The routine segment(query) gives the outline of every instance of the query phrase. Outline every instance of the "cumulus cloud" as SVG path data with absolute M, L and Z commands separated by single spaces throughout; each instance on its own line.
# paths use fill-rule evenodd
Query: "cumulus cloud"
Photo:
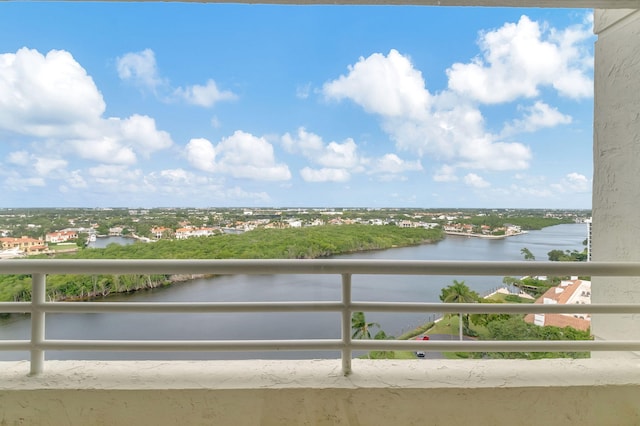
M 5 130 L 24 135 L 40 137 L 64 137 L 78 135 L 79 131 L 96 122 L 105 110 L 105 103 L 93 80 L 68 52 L 54 49 L 44 55 L 34 49 L 22 48 L 15 53 L 0 54 L 0 130 Z
M 579 173 L 573 172 L 568 174 L 564 177 L 560 183 L 553 184 L 552 187 L 554 190 L 560 193 L 565 193 L 569 192 L 574 193 L 584 193 L 592 191 L 592 186 L 591 181 L 587 177 Z
M 407 161 L 402 159 L 395 154 L 386 154 L 378 160 L 376 160 L 374 169 L 379 172 L 388 173 L 401 173 L 407 171 L 417 171 L 422 170 L 422 166 L 419 160 L 413 161 Z
M 367 111 L 379 115 L 382 120 L 382 127 L 399 149 L 413 152 L 420 156 L 428 156 L 441 161 L 446 161 L 460 167 L 494 170 L 524 169 L 528 167 L 531 157 L 530 149 L 521 143 L 500 141 L 498 137 L 486 131 L 483 117 L 479 109 L 471 102 L 452 92 L 444 92 L 434 96 L 429 93 L 419 71 L 415 70 L 408 58 L 393 50 L 386 56 L 376 53 L 365 59 L 361 58 L 356 65 L 349 67 L 349 74 L 327 83 L 322 87 L 326 97 L 334 99 L 350 99 Z
M 35 140 L 34 150 L 41 149 L 44 153 L 54 150 L 94 161 L 119 164 L 134 164 L 137 160 L 137 153 L 147 156 L 152 152 L 169 148 L 173 144 L 169 134 L 156 128 L 155 120 L 147 116 L 135 115 L 124 119 L 116 118 L 106 119 L 102 117 L 105 110 L 105 104 L 101 94 L 92 79 L 69 52 L 54 50 L 44 55 L 35 50 L 23 48 L 14 53 L 0 54 L 0 130 L 37 138 L 41 141 L 40 145 Z
M 341 143 L 333 141 L 326 144 L 319 135 L 307 131 L 303 128 L 299 128 L 297 134 L 293 136 L 287 132 L 281 139 L 283 147 L 290 153 L 300 153 L 305 157 L 315 163 L 322 166 L 332 168 L 352 168 L 359 167 L 362 161 L 358 153 L 358 148 L 354 140 L 349 137 Z
M 193 167 L 203 171 L 227 174 L 234 177 L 258 180 L 276 181 L 291 179 L 291 174 L 287 165 L 276 162 L 272 145 L 264 139 L 242 131 L 237 131 L 231 136 L 223 139 L 215 146 L 209 141 L 205 139 L 192 139 L 187 145 L 185 149 L 187 159 Z
M 436 172 L 433 177 L 433 180 L 437 182 L 454 182 L 458 180 L 458 178 L 455 173 L 455 167 L 447 165 L 442 165 Z
M 135 114 L 125 120 L 117 119 L 112 119 L 108 122 L 115 127 L 114 132 L 121 145 L 130 146 L 136 151 L 148 157 L 151 153 L 171 147 L 173 143 L 169 133 L 157 129 L 155 120 L 151 117 Z
M 349 179 L 353 173 L 359 173 L 378 174 L 383 175 L 380 180 L 393 180 L 404 179 L 398 175 L 406 172 L 423 170 L 419 160 L 409 161 L 401 159 L 398 155 L 390 153 L 374 159 L 361 156 L 358 151 L 358 147 L 354 140 L 349 137 L 340 143 L 333 141 L 326 144 L 321 137 L 301 127 L 295 136 L 288 133 L 282 136 L 281 143 L 287 152 L 301 154 L 317 167 L 313 168 L 307 167 L 300 173 L 307 182 L 325 182 L 329 181 L 342 182 Z
M 140 52 L 133 52 L 127 53 L 121 57 L 117 58 L 116 64 L 118 75 L 122 80 L 129 81 L 138 86 L 155 92 L 158 87 L 167 83 L 161 78 L 160 78 L 155 57 L 155 53 L 150 49 L 146 49 Z
M 515 120 L 505 126 L 501 134 L 503 136 L 507 136 L 521 132 L 533 132 L 539 129 L 544 128 L 554 127 L 561 124 L 568 124 L 572 122 L 572 117 L 559 112 L 557 108 L 552 107 L 542 101 L 537 101 L 532 107 L 519 108 L 524 111 L 524 119 Z
M 77 189 L 87 188 L 88 186 L 87 182 L 83 176 L 80 170 L 75 170 L 70 173 L 66 179 L 66 185 L 72 188 Z
M 486 188 L 490 186 L 489 182 L 488 182 L 480 176 L 474 173 L 468 173 L 464 178 L 464 182 L 468 185 L 479 189 Z
M 216 172 L 216 162 L 215 164 L 216 156 L 215 149 L 212 143 L 206 139 L 202 138 L 190 139 L 190 141 L 185 148 L 187 159 L 192 166 L 199 170 L 210 172 Z
M 338 100 L 350 99 L 360 105 L 368 112 L 390 117 L 409 117 L 420 116 L 429 105 L 430 96 L 425 87 L 421 72 L 415 69 L 408 58 L 402 55 L 397 50 L 392 49 L 387 56 L 379 53 L 373 54 L 366 58 L 361 57 L 355 65 L 349 66 L 349 73 L 333 81 L 325 83 L 322 90 L 326 98 Z
M 210 79 L 204 86 L 200 85 L 195 85 L 184 88 L 179 88 L 174 91 L 175 96 L 184 99 L 187 103 L 204 107 L 210 107 L 220 101 L 237 99 L 237 95 L 230 91 L 222 91 L 218 88 L 216 82 Z
M 182 100 L 189 104 L 208 108 L 221 101 L 237 99 L 237 95 L 230 91 L 220 90 L 216 82 L 212 79 L 207 80 L 206 84 L 172 88 L 169 79 L 160 77 L 154 51 L 150 49 L 146 49 L 140 52 L 130 52 L 117 59 L 116 64 L 118 75 L 121 80 L 130 82 L 141 89 L 148 90 L 158 96 L 163 97 L 168 101 Z
M 585 41 L 593 37 L 590 27 L 585 25 L 571 27 L 563 31 L 544 27 L 523 15 L 517 23 L 507 23 L 499 29 L 480 34 L 479 44 L 483 55 L 466 64 L 460 63 L 453 64 L 447 71 L 450 90 L 483 103 L 492 104 L 512 101 L 520 97 L 532 98 L 538 95 L 541 87 L 545 86 L 552 87 L 562 96 L 573 98 L 583 98 L 592 96 L 593 83 L 588 74 L 592 63 L 590 55 L 582 46 Z
M 353 139 L 349 138 L 340 143 L 333 141 L 326 144 L 321 137 L 301 127 L 295 136 L 288 133 L 284 134 L 281 139 L 282 145 L 287 152 L 301 154 L 319 168 L 307 168 L 300 173 L 306 181 L 313 182 L 340 181 L 349 180 L 351 173 L 364 171 L 363 165 L 368 161 L 359 155 L 357 145 Z
M 301 177 L 307 182 L 347 182 L 350 178 L 350 174 L 347 170 L 343 169 L 328 168 L 314 169 L 308 167 L 304 167 L 300 172 Z

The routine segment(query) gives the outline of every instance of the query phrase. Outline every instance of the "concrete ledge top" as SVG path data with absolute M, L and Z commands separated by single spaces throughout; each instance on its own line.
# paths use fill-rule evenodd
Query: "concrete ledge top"
M 220 390 L 269 388 L 274 389 L 311 388 L 315 389 L 338 388 L 344 389 L 365 388 L 488 388 L 640 385 L 640 359 L 595 359 L 551 359 L 535 361 L 511 360 L 353 360 L 353 373 L 346 377 L 342 375 L 340 360 L 303 360 L 199 361 L 46 361 L 43 374 L 29 377 L 29 362 L 0 362 L 0 390 L 107 389 L 111 390 L 202 389 Z

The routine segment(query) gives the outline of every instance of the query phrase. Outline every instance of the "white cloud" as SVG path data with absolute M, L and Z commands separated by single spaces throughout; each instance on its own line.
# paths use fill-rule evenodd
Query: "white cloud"
M 130 147 L 122 145 L 119 140 L 114 138 L 105 136 L 100 139 L 90 140 L 91 139 L 79 140 L 73 140 L 69 142 L 76 154 L 82 158 L 102 163 L 117 164 L 125 164 L 130 165 L 136 163 L 137 159 L 135 152 Z
M 324 96 L 335 99 L 350 99 L 368 111 L 381 116 L 383 129 L 401 150 L 409 150 L 420 156 L 429 156 L 436 160 L 445 161 L 458 167 L 494 170 L 524 169 L 528 167 L 531 157 L 530 149 L 521 143 L 499 141 L 498 137 L 486 131 L 482 114 L 472 103 L 454 93 L 444 92 L 435 96 L 430 95 L 419 71 L 415 70 L 410 61 L 393 49 L 388 55 L 374 54 L 350 67 L 350 73 L 324 85 Z
M 66 179 L 66 184 L 72 188 L 77 189 L 87 188 L 88 184 L 82 175 L 80 170 L 73 170 Z
M 321 169 L 331 170 L 344 169 L 344 173 L 327 172 L 319 173 L 322 175 L 340 175 L 340 179 L 348 177 L 353 173 L 362 172 L 368 160 L 360 156 L 358 152 L 358 147 L 354 140 L 349 137 L 340 143 L 333 141 L 326 144 L 320 136 L 307 131 L 303 127 L 299 128 L 296 136 L 287 133 L 281 137 L 282 144 L 286 151 L 293 153 L 300 153 L 306 158 L 314 164 L 320 166 Z M 307 171 L 304 175 L 308 176 L 310 175 Z M 312 181 L 323 181 L 317 179 Z
M 422 170 L 422 166 L 419 160 L 413 161 L 406 161 L 402 159 L 395 154 L 386 154 L 375 161 L 372 167 L 372 172 L 377 173 L 400 174 L 409 171 L 418 171 Z
M 584 46 L 586 41 L 593 37 L 591 28 L 583 25 L 569 28 L 563 31 L 541 28 L 540 24 L 523 15 L 517 23 L 507 23 L 501 28 L 481 34 L 479 44 L 482 51 L 482 57 L 478 57 L 468 64 L 455 63 L 447 71 L 450 90 L 487 104 L 499 103 L 512 101 L 520 97 L 532 98 L 538 95 L 540 87 L 545 86 L 553 87 L 560 95 L 572 98 L 592 97 L 593 84 L 589 74 L 593 60 Z
M 54 174 L 59 174 L 65 170 L 68 163 L 66 160 L 55 158 L 51 158 L 35 157 L 33 160 L 33 168 L 37 175 L 45 177 Z
M 146 49 L 140 52 L 133 52 L 127 53 L 121 57 L 117 58 L 116 64 L 119 77 L 123 80 L 129 81 L 142 88 L 148 89 L 155 92 L 158 87 L 166 83 L 159 75 L 154 51 L 150 49 Z
M 469 173 L 464 177 L 464 181 L 467 185 L 480 189 L 489 187 L 491 185 L 487 181 L 478 175 L 473 173 Z
M 130 52 L 116 59 L 118 75 L 122 80 L 131 82 L 138 87 L 150 91 L 159 97 L 165 97 L 165 101 L 174 101 L 180 99 L 190 104 L 208 108 L 221 101 L 237 99 L 237 95 L 230 91 L 220 90 L 213 79 L 208 79 L 205 85 L 194 85 L 183 87 L 171 88 L 169 80 L 161 77 L 158 68 L 154 51 L 150 49 L 146 49 L 140 52 Z
M 192 166 L 199 170 L 210 172 L 216 172 L 216 163 L 215 165 L 216 156 L 215 149 L 211 142 L 203 138 L 198 138 L 196 139 L 191 139 L 185 148 L 187 159 Z
M 156 129 L 156 121 L 147 116 L 135 115 L 125 119 L 116 118 L 104 119 L 105 103 L 93 80 L 68 52 L 53 50 L 44 55 L 35 50 L 23 48 L 12 54 L 0 54 L 0 129 L 37 138 L 32 145 L 34 151 L 42 151 L 43 155 L 33 154 L 37 157 L 46 157 L 53 149 L 68 156 L 76 155 L 84 159 L 114 164 L 134 164 L 137 160 L 137 153 L 147 156 L 152 152 L 170 147 L 172 143 L 169 133 Z
M 501 134 L 504 137 L 521 132 L 533 132 L 542 128 L 554 127 L 561 124 L 568 124 L 572 122 L 572 117 L 561 113 L 555 108 L 541 101 L 537 101 L 533 106 L 526 108 L 521 108 L 525 113 L 523 119 L 513 121 L 505 126 Z
M 437 182 L 454 182 L 458 180 L 458 178 L 455 173 L 455 167 L 447 165 L 443 165 L 439 170 L 437 170 L 432 179 Z
M 292 177 L 286 164 L 276 163 L 272 145 L 263 138 L 257 137 L 242 131 L 236 131 L 232 136 L 225 138 L 215 146 L 205 139 L 192 139 L 185 149 L 187 158 L 191 165 L 200 170 L 227 174 L 237 178 L 244 178 L 270 181 L 287 180 Z
M 20 191 L 27 190 L 31 187 L 42 187 L 46 186 L 46 180 L 40 177 L 25 177 L 14 175 L 7 177 L 3 183 L 5 188 L 7 188 L 13 191 Z
M 30 154 L 26 151 L 20 151 L 16 152 L 10 152 L 6 159 L 9 163 L 21 166 L 26 166 L 29 164 L 30 160 Z
M 348 171 L 344 169 L 326 168 L 314 169 L 305 166 L 300 172 L 302 178 L 307 182 L 345 182 L 350 179 L 350 175 Z
M 120 132 L 119 138 L 122 144 L 131 146 L 137 151 L 147 156 L 153 152 L 166 149 L 172 146 L 173 142 L 169 134 L 165 131 L 158 130 L 154 119 L 150 117 L 135 114 L 128 118 L 123 120 L 111 120 L 110 123 L 118 122 L 117 131 Z
M 42 137 L 52 137 L 77 135 L 79 128 L 85 128 L 95 122 L 105 110 L 105 103 L 93 80 L 67 51 L 53 50 L 44 55 L 33 49 L 21 48 L 15 54 L 11 53 L 0 54 L 0 130 L 4 129 L 19 134 Z
M 315 134 L 308 132 L 303 128 L 298 128 L 297 139 L 287 133 L 281 138 L 283 146 L 288 152 L 295 153 L 300 153 L 313 162 L 321 166 L 331 168 L 356 168 L 360 166 L 362 161 L 357 152 L 358 148 L 354 140 L 349 137 L 341 143 L 333 141 L 327 144 L 324 143 L 321 137 Z
M 560 193 L 565 193 L 569 192 L 574 193 L 589 193 L 592 189 L 592 185 L 590 180 L 585 176 L 575 172 L 567 174 L 560 183 L 555 184 L 551 185 L 554 190 Z
M 387 56 L 379 53 L 375 53 L 366 58 L 361 57 L 355 65 L 349 67 L 349 73 L 340 77 L 336 80 L 324 84 L 322 89 L 325 96 L 330 99 L 341 100 L 346 98 L 352 100 L 361 106 L 368 112 L 390 117 L 412 117 L 421 115 L 429 105 L 430 97 L 420 71 L 415 69 L 408 58 L 402 55 L 397 50 L 392 49 Z
M 215 81 L 209 79 L 205 85 L 195 85 L 184 88 L 177 88 L 174 92 L 175 96 L 184 99 L 187 103 L 204 107 L 210 107 L 220 101 L 237 99 L 237 95 L 230 91 L 221 91 L 219 90 Z

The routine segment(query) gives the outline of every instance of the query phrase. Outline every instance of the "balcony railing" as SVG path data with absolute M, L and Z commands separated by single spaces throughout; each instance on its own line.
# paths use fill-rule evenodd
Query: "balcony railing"
M 498 276 L 517 276 L 528 275 L 622 277 L 640 276 L 640 263 L 618 262 L 501 262 L 346 260 L 2 260 L 0 264 L 0 274 L 26 274 L 32 276 L 32 300 L 28 302 L 0 302 L 0 313 L 29 313 L 31 318 L 30 340 L 0 340 L 0 351 L 30 351 L 30 374 L 35 375 L 43 371 L 46 350 L 68 351 L 72 350 L 93 351 L 274 351 L 291 350 L 340 351 L 343 374 L 350 374 L 353 351 L 389 351 L 393 350 L 450 352 L 593 351 L 640 351 L 640 341 L 629 340 L 585 341 L 472 341 L 352 340 L 351 320 L 353 312 L 444 313 L 505 313 L 512 314 L 535 313 L 599 314 L 640 313 L 640 304 L 588 304 L 572 305 L 550 304 L 460 304 L 352 301 L 351 276 L 361 274 L 401 275 Z M 47 274 L 207 274 L 216 275 L 241 274 L 245 275 L 268 274 L 335 274 L 342 284 L 341 299 L 336 301 L 187 303 L 181 302 L 162 303 L 114 302 L 46 302 L 46 278 Z M 334 312 L 341 317 L 340 339 L 254 340 L 76 340 L 46 339 L 46 313 L 108 313 L 216 313 L 279 312 Z

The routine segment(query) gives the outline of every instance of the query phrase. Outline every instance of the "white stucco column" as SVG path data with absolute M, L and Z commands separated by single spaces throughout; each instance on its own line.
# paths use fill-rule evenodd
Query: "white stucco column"
M 640 261 L 640 10 L 596 10 L 594 16 L 594 30 L 598 37 L 595 48 L 594 161 L 592 261 Z M 593 279 L 592 298 L 593 303 L 640 303 L 640 278 L 616 278 L 597 277 Z M 640 339 L 640 315 L 625 314 L 621 315 L 595 315 L 592 319 L 592 331 L 598 339 L 611 340 Z M 595 353 L 594 356 L 614 356 L 608 353 Z

